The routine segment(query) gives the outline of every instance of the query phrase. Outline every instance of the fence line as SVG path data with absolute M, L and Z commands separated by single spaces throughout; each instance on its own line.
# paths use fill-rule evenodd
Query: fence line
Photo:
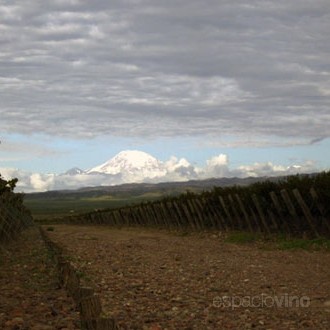
M 102 308 L 100 296 L 96 294 L 94 288 L 83 286 L 81 282 L 78 269 L 70 262 L 65 254 L 63 247 L 51 240 L 44 230 L 45 229 L 40 228 L 41 235 L 48 249 L 51 251 L 58 270 L 59 279 L 61 286 L 65 288 L 74 301 L 80 314 L 81 328 L 87 330 L 117 330 L 119 329 L 114 319 L 102 316 Z
M 290 191 L 283 189 L 277 193 L 273 191 L 264 195 L 246 195 L 240 194 L 221 196 L 196 196 L 150 202 L 109 210 L 101 210 L 82 215 L 74 216 L 65 219 L 66 222 L 82 224 L 107 224 L 119 226 L 150 226 L 196 230 L 214 229 L 219 230 L 243 230 L 263 233 L 267 235 L 274 233 L 283 233 L 287 235 L 316 238 L 321 236 L 330 238 L 330 228 L 329 217 L 326 207 L 321 204 L 317 193 L 313 187 L 307 196 L 303 196 L 297 188 Z

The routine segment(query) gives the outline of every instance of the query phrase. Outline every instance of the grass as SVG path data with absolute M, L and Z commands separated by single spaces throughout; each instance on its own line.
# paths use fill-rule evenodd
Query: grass
M 109 200 L 81 199 L 57 199 L 52 199 L 42 200 L 36 199 L 32 200 L 26 199 L 24 203 L 31 211 L 34 218 L 38 220 L 38 219 L 49 218 L 55 218 L 92 211 L 96 209 L 108 208 L 112 208 L 121 206 L 125 204 L 125 202 Z
M 104 196 L 85 198 L 87 197 L 77 198 L 38 198 L 30 199 L 25 197 L 24 203 L 27 208 L 30 209 L 33 216 L 36 221 L 43 221 L 89 212 L 99 209 L 112 209 L 139 203 L 146 201 L 150 201 L 159 198 L 159 194 L 143 194 L 136 196 Z
M 297 250 L 301 249 L 306 250 L 326 250 L 330 251 L 330 239 L 323 238 L 313 239 L 307 240 L 309 239 L 301 239 L 297 238 L 295 239 L 291 238 L 293 239 L 287 239 L 279 240 L 277 243 L 278 248 L 282 250 Z
M 324 238 L 311 239 L 297 238 L 290 238 L 283 235 L 275 235 L 267 237 L 259 233 L 244 232 L 238 231 L 229 233 L 224 242 L 235 244 L 245 244 L 258 243 L 262 249 L 269 250 L 277 249 L 284 250 L 299 250 L 316 251 L 321 250 L 326 251 L 330 251 L 330 239 Z
M 257 233 L 246 232 L 236 231 L 238 232 L 233 232 L 229 234 L 225 240 L 225 242 L 229 243 L 240 244 L 253 243 L 257 241 L 260 241 L 262 238 L 261 234 Z

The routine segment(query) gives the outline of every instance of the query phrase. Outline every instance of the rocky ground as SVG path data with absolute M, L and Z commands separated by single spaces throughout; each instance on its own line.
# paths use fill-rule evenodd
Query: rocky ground
M 186 236 L 165 231 L 133 228 L 117 229 L 108 227 L 76 226 L 54 225 L 54 231 L 47 231 L 51 238 L 65 247 L 71 260 L 80 270 L 83 281 L 88 285 L 92 285 L 101 296 L 104 313 L 116 319 L 121 329 L 199 329 L 330 329 L 330 253 L 323 251 L 284 251 L 265 246 L 229 244 L 225 242 L 223 236 L 217 233 L 190 234 Z M 59 301 L 52 297 L 48 304 L 46 292 L 54 290 L 47 284 L 47 289 L 38 304 L 43 300 L 42 313 L 51 319 L 53 304 Z M 30 267 L 28 260 L 13 263 L 7 262 L 13 271 Z M 66 317 L 74 317 L 69 311 L 54 305 L 55 309 Z M 11 295 L 16 286 L 10 285 Z M 11 284 L 11 280 L 7 272 L 7 282 Z M 75 324 L 72 318 L 69 324 Z M 61 293 L 59 297 L 66 297 Z M 21 295 L 26 297 L 26 292 Z
M 0 249 L 0 329 L 7 330 L 27 330 L 80 329 L 79 313 L 76 311 L 72 299 L 68 297 L 65 291 L 59 287 L 55 268 L 50 258 L 37 228 L 26 230 L 16 241 L 11 242 Z

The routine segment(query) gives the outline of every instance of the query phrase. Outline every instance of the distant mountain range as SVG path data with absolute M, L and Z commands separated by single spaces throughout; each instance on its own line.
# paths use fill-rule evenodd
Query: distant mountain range
M 143 183 L 131 183 L 112 186 L 106 186 L 86 187 L 73 190 L 57 190 L 42 192 L 29 193 L 27 198 L 46 198 L 61 197 L 70 198 L 97 197 L 107 195 L 114 195 L 122 196 L 127 194 L 131 196 L 157 192 L 161 192 L 163 196 L 184 193 L 188 191 L 195 192 L 196 193 L 213 189 L 215 187 L 226 187 L 236 185 L 246 186 L 253 183 L 269 180 L 272 181 L 277 181 L 285 177 L 258 177 L 260 178 L 251 177 L 247 178 L 216 178 L 201 180 L 193 180 L 182 182 Z
M 61 174 L 51 174 L 27 173 L 19 178 L 20 188 L 27 193 L 38 191 L 71 191 L 111 190 L 133 189 L 137 183 L 141 185 L 136 189 L 163 189 L 177 187 L 181 191 L 190 187 L 197 189 L 206 189 L 218 185 L 244 184 L 258 181 L 262 178 L 276 177 L 276 178 L 299 173 L 311 173 L 310 168 L 293 165 L 287 167 L 266 163 L 262 164 L 258 163 L 248 166 L 241 166 L 235 169 L 230 169 L 227 156 L 222 154 L 209 158 L 204 166 L 193 165 L 184 158 L 171 157 L 168 161 L 162 161 L 143 151 L 131 150 L 126 150 L 119 153 L 107 161 L 90 169 L 84 170 L 78 167 L 74 167 Z M 158 184 L 156 188 L 150 185 Z M 95 188 L 81 188 L 83 187 L 97 187 Z

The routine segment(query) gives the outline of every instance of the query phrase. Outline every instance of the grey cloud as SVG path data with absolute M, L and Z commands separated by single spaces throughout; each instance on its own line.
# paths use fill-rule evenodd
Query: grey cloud
M 315 138 L 310 141 L 310 144 L 315 144 L 324 140 L 326 137 L 322 136 L 320 137 Z
M 49 146 L 46 146 L 41 143 L 32 143 L 28 141 L 24 142 L 20 141 L 20 142 L 9 141 L 5 138 L 2 138 L 1 143 L 1 150 L 2 154 L 9 154 L 8 158 L 23 159 L 30 159 L 34 157 L 42 157 L 49 156 L 53 157 L 65 154 L 65 152 Z M 2 160 L 6 157 L 0 156 L 0 160 Z
M 330 81 L 330 39 L 330 6 L 328 0 L 300 1 L 173 1 L 159 2 L 143 0 L 139 1 L 33 1 L 25 2 L 0 0 L 0 64 L 1 130 L 29 134 L 36 130 L 49 134 L 83 137 L 107 134 L 140 136 L 161 135 L 165 136 L 192 135 L 248 134 L 285 136 L 312 140 L 321 136 L 328 136 Z

